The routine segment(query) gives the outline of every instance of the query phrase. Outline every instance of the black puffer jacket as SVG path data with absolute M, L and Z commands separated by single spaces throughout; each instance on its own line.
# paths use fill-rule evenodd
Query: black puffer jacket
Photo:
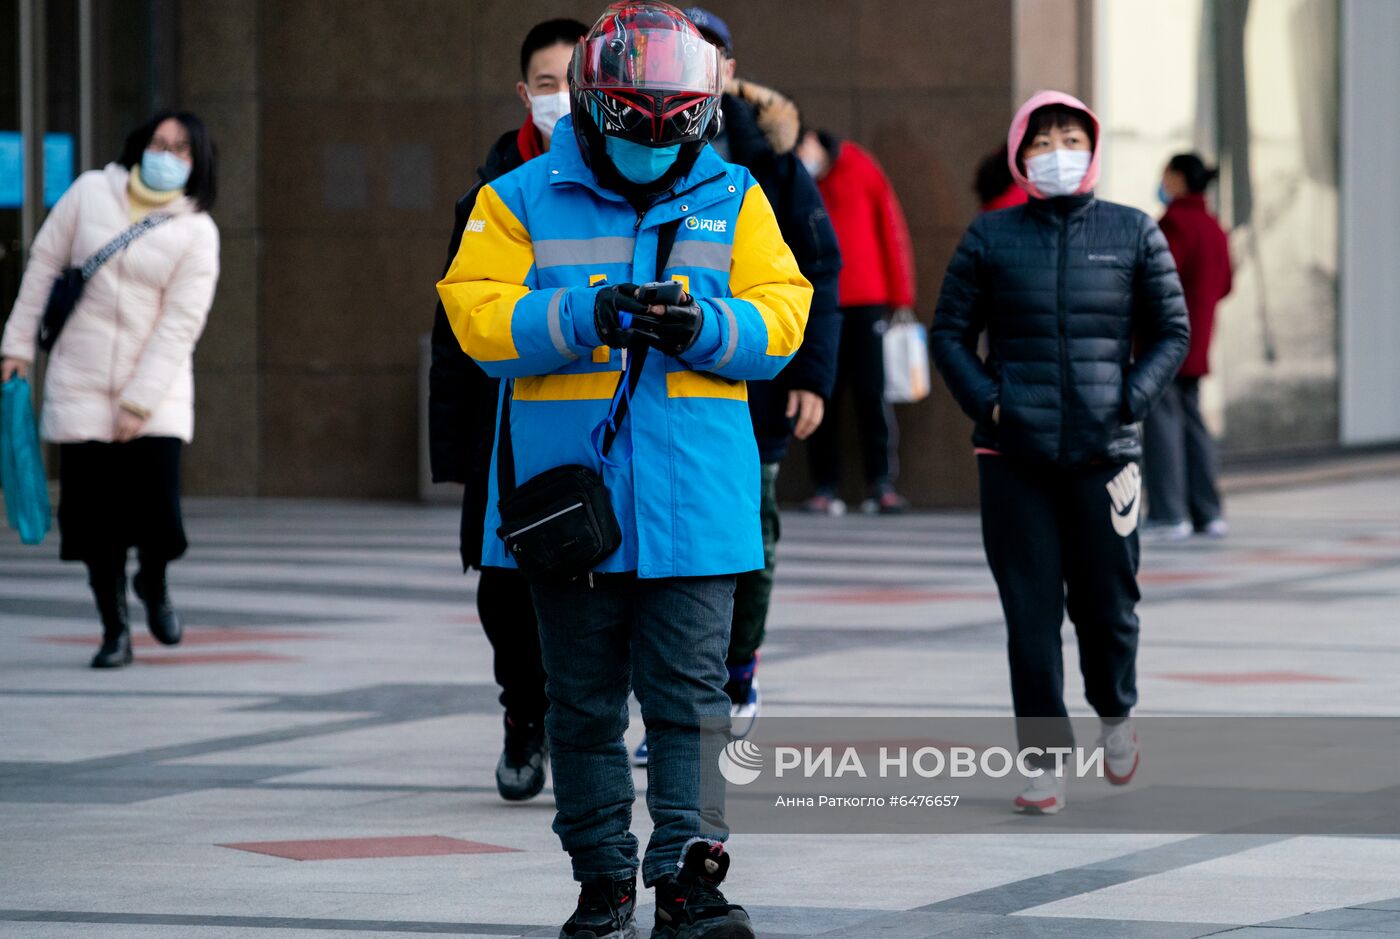
M 499 381 L 490 377 L 462 350 L 439 300 L 435 307 L 429 378 L 429 441 L 432 481 L 465 483 L 460 548 L 464 568 L 479 565 L 492 451 L 494 443 Z M 478 171 L 478 181 L 456 202 L 454 224 L 444 273 L 454 259 L 481 186 L 523 164 L 524 160 L 517 144 L 517 130 L 501 135 Z
M 1176 373 L 1188 350 L 1189 331 L 1186 305 L 1172 255 L 1156 223 L 1137 209 L 1094 199 L 1093 194 L 1045 199 L 979 216 L 966 232 L 945 275 L 931 334 L 931 351 L 938 369 L 963 410 L 976 421 L 974 443 L 1012 457 L 1049 461 L 1062 466 L 1140 459 L 1141 443 L 1137 427 Z M 977 354 L 978 337 L 985 327 L 990 349 L 985 363 Z M 991 416 L 1000 404 L 999 425 Z
M 785 457 L 794 422 L 785 415 L 790 390 L 810 391 L 829 401 L 834 387 L 841 323 L 837 292 L 841 260 L 836 234 L 816 185 L 795 155 L 794 147 L 800 133 L 800 116 L 794 103 L 778 93 L 747 81 L 736 81 L 722 99 L 724 135 L 715 145 L 725 159 L 748 168 L 770 202 L 784 238 L 793 253 L 803 275 L 813 284 L 813 294 L 802 346 L 775 380 L 747 383 L 750 410 L 762 463 L 779 462 Z

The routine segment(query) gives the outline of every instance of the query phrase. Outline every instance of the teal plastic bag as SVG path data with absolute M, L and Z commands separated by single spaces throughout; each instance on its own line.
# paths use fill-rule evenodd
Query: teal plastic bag
M 16 375 L 0 387 L 0 485 L 3 489 L 9 525 L 18 532 L 23 543 L 33 545 L 40 544 L 51 527 L 51 509 L 46 478 L 32 403 L 30 387 L 26 379 Z

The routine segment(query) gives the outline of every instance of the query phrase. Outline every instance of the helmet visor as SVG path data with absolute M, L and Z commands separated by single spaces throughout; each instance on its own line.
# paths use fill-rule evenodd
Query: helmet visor
M 719 55 L 716 49 L 697 34 L 673 29 L 625 29 L 589 38 L 575 52 L 574 75 L 578 87 L 598 89 L 632 89 L 651 92 L 689 92 L 708 95 L 721 93 L 722 88 Z

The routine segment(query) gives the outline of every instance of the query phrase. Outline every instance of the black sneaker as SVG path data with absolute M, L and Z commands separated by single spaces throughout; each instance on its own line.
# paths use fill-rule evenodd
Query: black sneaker
M 577 909 L 561 929 L 558 939 L 637 939 L 634 911 L 635 905 L 635 879 L 615 881 L 602 881 L 582 884 Z
M 542 791 L 545 781 L 545 767 L 548 751 L 542 719 L 530 721 L 517 719 L 508 714 L 505 717 L 505 744 L 495 772 L 498 791 L 502 798 L 509 801 L 523 801 L 533 798 Z
M 720 842 L 696 840 L 687 847 L 678 875 L 662 879 L 656 883 L 656 916 L 651 939 L 755 939 L 756 934 L 744 909 L 740 906 L 728 902 L 718 888 L 729 868 L 729 858 Z

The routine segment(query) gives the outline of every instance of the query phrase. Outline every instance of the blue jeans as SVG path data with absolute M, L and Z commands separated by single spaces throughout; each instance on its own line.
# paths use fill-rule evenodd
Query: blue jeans
M 591 587 L 586 579 L 563 585 L 533 585 L 532 592 L 538 617 L 549 708 L 546 717 L 557 811 L 553 827 L 570 856 L 575 880 L 627 879 L 638 871 L 637 840 L 629 830 L 635 793 L 624 732 L 628 725 L 628 694 L 634 688 L 640 704 L 649 744 L 647 803 L 654 827 L 641 871 L 646 885 L 675 872 L 686 842 L 695 837 L 724 840 L 728 834 L 721 811 L 707 792 L 702 812 L 700 723 L 727 719 L 731 702 L 723 689 L 735 582 L 734 576 L 646 580 L 627 575 L 599 575 Z

